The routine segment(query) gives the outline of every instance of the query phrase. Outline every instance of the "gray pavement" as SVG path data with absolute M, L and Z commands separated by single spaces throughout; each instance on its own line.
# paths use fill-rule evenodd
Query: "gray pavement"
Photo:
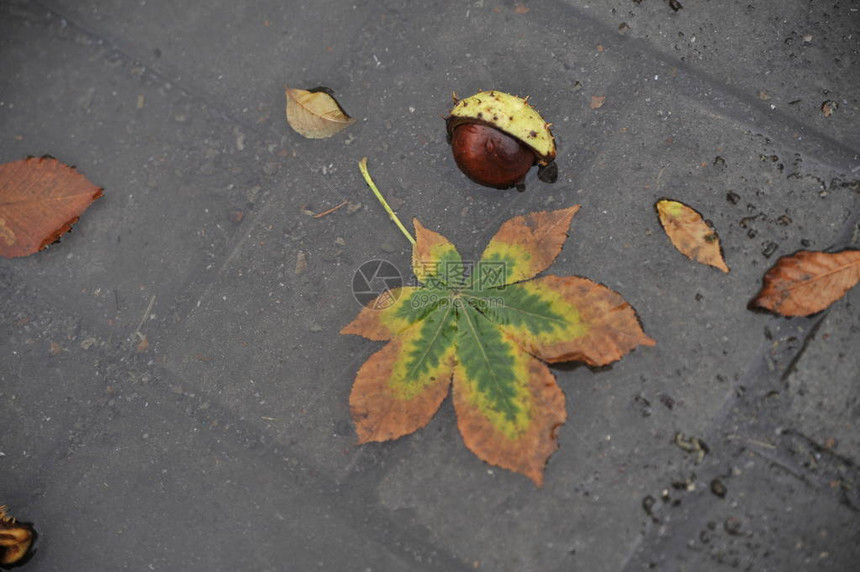
M 0 261 L 0 498 L 20 519 L 35 522 L 41 537 L 28 570 L 436 570 L 548 571 L 853 570 L 860 555 L 860 292 L 856 289 L 819 316 L 787 320 L 745 309 L 775 259 L 802 249 L 860 248 L 860 4 L 853 1 L 725 2 L 684 0 L 678 12 L 663 0 L 370 2 L 2 0 L 0 4 L 0 163 L 47 153 L 77 168 L 105 192 L 61 242 L 31 257 Z M 357 447 L 346 401 L 358 366 L 381 345 L 338 332 L 359 310 L 349 288 L 360 263 L 380 257 L 408 270 L 409 247 L 367 190 L 355 164 L 362 158 L 403 219 L 414 217 L 450 238 L 466 256 L 476 256 L 504 219 L 526 212 L 583 204 L 553 274 L 586 276 L 618 291 L 634 306 L 656 347 L 639 348 L 609 368 L 553 367 L 570 413 L 540 490 L 522 476 L 484 464 L 463 447 L 449 401 L 425 429 L 397 441 Z M 559 145 L 559 182 L 547 186 L 530 174 L 525 193 L 484 190 L 463 178 L 450 156 L 442 121 L 452 97 L 492 88 L 526 96 L 551 123 Z M 689 203 L 711 220 L 721 236 L 730 274 L 690 262 L 669 245 L 652 207 L 663 196 Z M 285 124 L 283 87 L 332 87 L 356 124 L 330 140 L 305 141 Z M 677 432 L 703 440 L 708 450 L 702 461 L 673 442 Z M 310 217 L 346 200 L 351 204 L 323 218 Z M 819 108 L 828 99 L 839 106 L 829 118 Z M 592 96 L 606 96 L 604 106 L 591 110 Z

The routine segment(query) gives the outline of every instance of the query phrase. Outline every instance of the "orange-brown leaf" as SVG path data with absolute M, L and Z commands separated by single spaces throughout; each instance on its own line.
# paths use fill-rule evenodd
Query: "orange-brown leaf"
M 53 243 L 77 221 L 81 213 L 96 199 L 102 196 L 102 189 L 94 185 L 72 167 L 63 164 L 52 157 L 26 159 L 0 165 L 0 256 L 10 258 L 30 255 Z
M 800 251 L 793 255 L 781 257 L 776 263 L 764 276 L 762 289 L 749 304 L 751 309 L 758 308 L 764 309 L 786 316 L 807 316 L 826 309 L 860 281 L 860 250 L 847 250 L 842 252 L 832 253 L 809 251 Z
M 687 257 L 698 262 L 712 266 L 726 272 L 730 271 L 723 258 L 718 235 L 713 228 L 706 223 L 700 213 L 688 206 L 676 201 L 663 199 L 657 202 L 656 207 L 660 221 L 666 233 L 675 247 Z

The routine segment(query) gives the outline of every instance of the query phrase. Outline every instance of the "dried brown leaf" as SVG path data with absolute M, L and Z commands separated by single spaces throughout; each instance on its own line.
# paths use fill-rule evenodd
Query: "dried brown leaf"
M 83 211 L 96 199 L 102 196 L 102 189 L 94 185 L 72 167 L 63 164 L 51 157 L 25 159 L 0 165 L 0 256 L 8 258 L 26 256 L 42 249 L 54 242 L 76 222 Z
M 14 567 L 25 563 L 32 554 L 31 549 L 36 535 L 31 524 L 18 521 L 9 514 L 5 506 L 0 506 L 0 568 Z
M 318 88 L 314 90 L 307 90 L 286 88 L 286 115 L 288 124 L 297 132 L 307 138 L 315 139 L 328 138 L 355 122 L 342 108 L 327 88 Z
M 591 96 L 590 109 L 599 109 L 605 104 L 606 96 Z
M 786 316 L 807 316 L 826 309 L 860 281 L 860 250 L 847 250 L 842 252 L 832 253 L 809 251 L 800 251 L 792 255 L 781 257 L 764 276 L 762 289 L 749 304 L 750 309 L 764 309 Z
M 146 352 L 149 348 L 150 344 L 148 337 L 142 336 L 139 342 L 136 347 L 136 353 L 142 353 Z
M 719 238 L 715 230 L 706 223 L 700 213 L 690 207 L 679 202 L 667 199 L 662 199 L 655 204 L 660 221 L 667 235 L 675 247 L 687 257 L 700 263 L 710 265 L 725 272 L 730 272 L 724 260 L 721 251 Z
M 302 251 L 297 251 L 296 262 L 294 273 L 297 275 L 301 275 L 307 272 L 308 268 L 307 254 Z

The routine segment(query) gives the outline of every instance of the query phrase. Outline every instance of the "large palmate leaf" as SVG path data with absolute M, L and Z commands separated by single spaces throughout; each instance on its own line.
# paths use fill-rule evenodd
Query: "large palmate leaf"
M 359 370 L 350 397 L 350 406 L 360 443 L 395 439 L 427 425 L 453 386 L 453 401 L 461 434 L 467 447 L 486 462 L 525 474 L 540 487 L 546 462 L 557 447 L 556 433 L 566 419 L 564 395 L 544 362 L 581 361 L 593 366 L 607 365 L 638 346 L 656 343 L 643 332 L 632 307 L 618 293 L 582 277 L 535 276 L 550 266 L 561 250 L 578 205 L 567 209 L 533 213 L 506 221 L 475 263 L 464 261 L 452 242 L 414 220 L 416 240 L 413 250 L 413 273 L 424 286 L 400 288 L 384 294 L 394 299 L 394 303 L 368 305 L 341 333 L 361 335 L 374 340 L 389 340 L 387 345 L 371 356 Z

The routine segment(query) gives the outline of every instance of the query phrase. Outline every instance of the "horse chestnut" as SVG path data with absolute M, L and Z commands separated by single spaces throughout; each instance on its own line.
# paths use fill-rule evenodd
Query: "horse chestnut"
M 455 162 L 463 173 L 477 183 L 490 187 L 504 189 L 516 186 L 520 190 L 524 189 L 524 177 L 534 163 L 539 165 L 538 176 L 543 182 L 552 183 L 557 179 L 557 168 L 554 162 L 556 153 L 554 139 L 546 122 L 525 100 L 500 91 L 481 92 L 463 100 L 454 99 L 455 105 L 446 121 L 449 142 L 452 146 Z

